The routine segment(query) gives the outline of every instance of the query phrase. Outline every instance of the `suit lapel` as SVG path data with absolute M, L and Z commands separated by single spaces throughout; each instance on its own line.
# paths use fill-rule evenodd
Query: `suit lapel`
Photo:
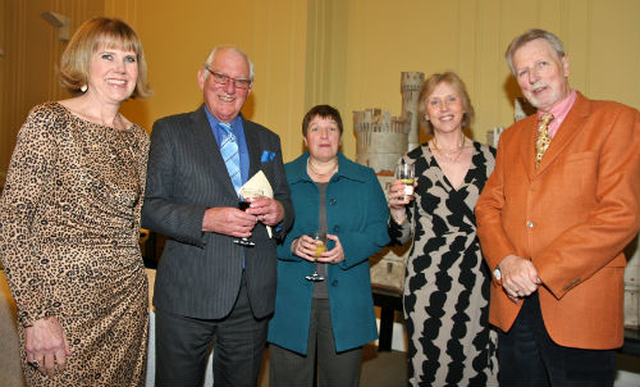
M 260 143 L 256 129 L 254 124 L 246 120 L 242 116 L 242 121 L 247 148 L 249 155 L 249 159 L 248 180 L 260 169 L 261 163 L 260 157 L 261 157 Z
M 535 156 L 535 142 L 537 134 L 537 116 L 535 114 L 524 119 L 531 122 L 523 122 L 524 127 L 522 136 L 520 138 L 519 149 L 520 157 L 529 181 L 532 179 L 536 172 L 534 160 Z
M 556 160 L 559 155 L 563 152 L 583 127 L 586 120 L 589 114 L 589 108 L 587 100 L 579 94 L 574 104 L 552 140 L 539 165 L 536 172 L 541 173 Z
M 206 161 L 204 164 L 207 168 L 211 168 L 211 172 L 215 178 L 216 182 L 220 181 L 225 190 L 234 197 L 237 196 L 236 192 L 223 159 L 217 142 L 214 136 L 205 112 L 205 108 L 203 104 L 202 107 L 193 113 L 193 117 L 197 138 L 197 142 L 204 154 Z

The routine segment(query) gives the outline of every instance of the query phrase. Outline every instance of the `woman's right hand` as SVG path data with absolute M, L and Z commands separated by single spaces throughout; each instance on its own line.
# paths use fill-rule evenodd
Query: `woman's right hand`
M 411 190 L 411 194 L 407 195 L 405 188 L 407 187 L 402 181 L 398 179 L 393 181 L 389 187 L 388 198 L 389 198 L 388 202 L 391 209 L 402 209 L 414 199 L 414 190 Z M 415 189 L 416 184 L 414 181 L 413 186 Z
M 36 368 L 42 373 L 51 377 L 55 376 L 56 373 L 61 372 L 65 369 L 67 362 L 67 358 L 71 353 L 65 332 L 55 316 L 51 316 L 44 319 L 36 320 L 32 326 L 24 328 L 26 357 L 28 363 Z
M 292 243 L 291 250 L 293 254 L 299 257 L 311 262 L 315 262 L 316 259 L 315 254 L 317 246 L 317 241 L 314 239 L 306 235 L 303 235 L 296 239 Z
M 389 187 L 388 198 L 390 213 L 394 220 L 398 223 L 402 223 L 406 217 L 405 210 L 406 205 L 414 200 L 413 189 L 411 194 L 407 195 L 405 190 L 406 186 L 400 179 L 393 181 Z M 415 189 L 416 182 L 414 182 L 413 184 Z

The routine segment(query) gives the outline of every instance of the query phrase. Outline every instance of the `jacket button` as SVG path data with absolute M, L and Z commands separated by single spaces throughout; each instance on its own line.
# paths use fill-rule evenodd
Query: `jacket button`
M 337 233 L 338 232 L 340 231 L 340 227 L 339 225 L 335 225 L 333 228 L 333 231 Z
M 526 223 L 526 227 L 529 228 L 534 228 L 534 223 L 531 221 L 527 221 Z
M 332 286 L 336 287 L 338 284 L 338 280 L 333 280 L 331 283 Z
M 329 201 L 329 204 L 332 205 L 332 206 L 337 204 L 337 199 L 333 198 L 332 197 Z

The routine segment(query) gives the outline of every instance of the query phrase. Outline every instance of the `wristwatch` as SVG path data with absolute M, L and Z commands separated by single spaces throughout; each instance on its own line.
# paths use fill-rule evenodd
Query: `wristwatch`
M 493 275 L 496 279 L 496 280 L 500 281 L 501 279 L 501 271 L 499 265 L 493 270 Z

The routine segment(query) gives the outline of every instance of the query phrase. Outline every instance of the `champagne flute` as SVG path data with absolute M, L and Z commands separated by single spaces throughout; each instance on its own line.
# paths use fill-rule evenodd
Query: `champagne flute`
M 247 200 L 250 199 L 264 196 L 264 191 L 260 189 L 250 188 L 242 188 L 239 195 L 239 199 L 237 208 L 242 211 L 246 211 L 250 206 L 251 201 Z M 255 242 L 249 240 L 249 238 L 244 237 L 239 239 L 234 239 L 234 243 L 245 246 L 250 247 L 255 246 Z
M 327 250 L 326 241 L 327 243 L 326 233 L 319 231 L 314 231 L 309 234 L 310 237 L 315 240 L 316 248 L 313 256 L 317 259 L 321 254 Z M 314 259 L 314 272 L 311 274 L 306 276 L 305 279 L 312 282 L 317 282 L 324 281 L 324 277 L 319 274 L 317 270 L 317 264 Z
M 401 163 L 395 166 L 395 178 L 401 180 L 403 184 L 405 184 L 404 190 L 404 194 L 408 196 L 413 195 L 414 191 L 415 172 L 415 168 L 414 164 Z M 397 199 L 401 200 L 405 200 L 407 196 L 402 196 Z

